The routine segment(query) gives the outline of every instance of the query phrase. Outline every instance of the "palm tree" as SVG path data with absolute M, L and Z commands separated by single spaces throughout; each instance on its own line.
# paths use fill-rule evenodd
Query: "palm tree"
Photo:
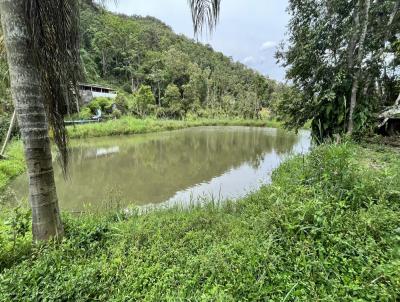
M 0 12 L 9 70 L 12 95 L 22 136 L 29 180 L 29 199 L 32 210 L 32 229 L 34 241 L 45 241 L 51 239 L 61 239 L 63 235 L 63 226 L 61 221 L 53 170 L 49 128 L 53 134 L 54 140 L 59 150 L 62 167 L 66 171 L 68 161 L 67 138 L 64 123 L 64 116 L 67 112 L 69 101 L 73 101 L 77 93 L 77 82 L 80 76 L 78 60 L 79 42 L 79 13 L 78 0 L 0 0 Z M 220 0 L 188 0 L 191 8 L 195 34 L 200 33 L 208 25 L 211 31 L 215 26 L 219 15 Z

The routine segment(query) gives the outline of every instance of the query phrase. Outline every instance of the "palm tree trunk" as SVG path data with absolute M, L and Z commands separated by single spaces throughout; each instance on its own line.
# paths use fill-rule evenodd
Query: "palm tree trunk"
M 23 141 L 29 180 L 29 199 L 32 210 L 32 229 L 34 241 L 41 241 L 53 238 L 60 239 L 63 235 L 63 229 L 59 210 L 55 184 L 47 119 L 41 89 L 38 69 L 32 58 L 30 50 L 31 40 L 26 19 L 25 0 L 0 0 L 0 9 L 2 25 L 4 33 L 11 84 L 11 90 Z

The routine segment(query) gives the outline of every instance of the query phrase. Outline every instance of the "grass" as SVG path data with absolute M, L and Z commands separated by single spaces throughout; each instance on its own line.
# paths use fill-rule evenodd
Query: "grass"
M 113 120 L 102 123 L 89 124 L 69 127 L 68 130 L 70 138 L 83 138 L 107 136 L 122 135 L 147 133 L 181 129 L 190 127 L 207 126 L 246 126 L 269 127 L 281 127 L 280 123 L 274 120 L 260 120 L 228 119 L 209 119 L 187 120 L 168 120 L 146 119 L 138 119 L 131 117 L 124 117 L 117 120 Z
M 10 224 L 0 223 L 1 236 L 0 275 L 0 301 L 137 301 L 375 301 L 398 301 L 400 296 L 400 156 L 396 152 L 378 147 L 363 148 L 349 143 L 338 145 L 322 145 L 305 157 L 298 156 L 281 165 L 273 174 L 273 183 L 238 201 L 216 204 L 210 201 L 208 205 L 184 210 L 177 208 L 129 216 L 119 213 L 102 216 L 90 215 L 79 217 L 65 216 L 66 238 L 59 245 L 30 246 L 29 230 L 24 229 L 26 216 L 18 210 L 5 215 L 19 230 L 14 249 L 7 236 L 13 233 Z
M 14 141 L 8 146 L 6 154 L 7 158 L 4 160 L 0 160 L 0 193 L 4 191 L 11 180 L 17 176 L 25 171 L 25 164 L 24 157 L 22 149 L 22 144 L 18 141 Z M 1 196 L 0 201 L 1 203 Z

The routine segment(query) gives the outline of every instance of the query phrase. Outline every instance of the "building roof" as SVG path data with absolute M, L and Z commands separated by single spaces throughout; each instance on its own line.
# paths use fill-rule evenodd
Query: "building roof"
M 79 86 L 83 86 L 88 87 L 97 88 L 106 90 L 115 91 L 115 89 L 108 87 L 103 86 L 96 84 L 83 83 L 79 83 L 78 82 Z

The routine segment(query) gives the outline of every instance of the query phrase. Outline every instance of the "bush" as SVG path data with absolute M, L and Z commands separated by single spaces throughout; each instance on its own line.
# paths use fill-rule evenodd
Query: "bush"
M 133 97 L 133 101 L 130 105 L 130 109 L 132 113 L 137 115 L 141 117 L 144 117 L 148 115 L 151 111 L 153 107 L 151 106 L 155 105 L 155 98 L 150 86 L 146 85 L 142 85 L 134 94 Z
M 116 106 L 119 111 L 123 114 L 127 114 L 128 112 L 129 106 L 128 97 L 121 93 L 119 93 L 116 98 L 115 101 Z
M 129 94 L 132 94 L 133 90 L 132 92 L 132 87 L 129 83 L 125 83 L 122 87 L 123 91 Z
M 0 275 L 4 268 L 12 266 L 16 261 L 20 261 L 30 252 L 32 236 L 31 235 L 31 214 L 30 210 L 18 206 L 14 209 L 2 208 L 2 212 L 0 215 Z
M 88 108 L 95 114 L 97 110 L 99 110 L 100 109 L 104 114 L 104 112 L 111 113 L 112 111 L 112 107 L 114 104 L 115 103 L 113 99 L 108 98 L 104 97 L 97 97 L 99 98 L 94 98 L 92 102 L 87 105 Z
M 91 109 L 89 107 L 85 107 L 81 109 L 79 113 L 79 119 L 87 120 L 92 118 L 93 114 Z
M 115 119 L 118 119 L 122 117 L 122 113 L 119 109 L 115 109 L 112 113 L 112 117 Z

